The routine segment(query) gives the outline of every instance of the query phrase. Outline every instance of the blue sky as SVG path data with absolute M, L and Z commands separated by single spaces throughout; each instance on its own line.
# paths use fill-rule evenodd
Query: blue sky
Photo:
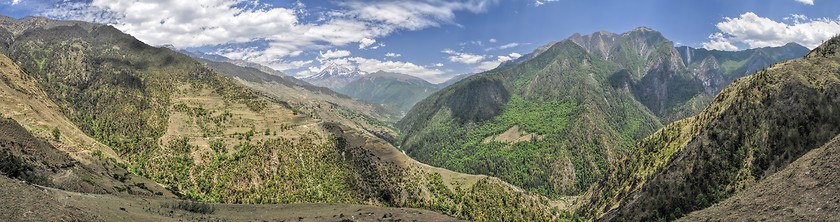
M 811 48 L 840 32 L 840 2 L 827 0 L 706 0 L 700 1 L 648 0 L 629 1 L 625 0 L 473 0 L 451 1 L 426 0 L 384 1 L 299 1 L 277 0 L 272 1 L 214 0 L 176 1 L 95 0 L 79 1 L 53 0 L 0 0 L 0 14 L 18 18 L 33 15 L 62 19 L 74 19 L 110 24 L 152 45 L 172 44 L 176 47 L 207 52 L 264 64 L 292 75 L 306 76 L 332 64 L 370 72 L 381 70 L 411 74 L 437 83 L 457 74 L 477 72 L 494 67 L 503 61 L 516 58 L 548 42 L 561 40 L 575 33 L 591 33 L 597 31 L 621 33 L 642 25 L 655 29 L 677 44 L 723 50 L 739 50 L 757 47 L 782 45 L 794 41 Z

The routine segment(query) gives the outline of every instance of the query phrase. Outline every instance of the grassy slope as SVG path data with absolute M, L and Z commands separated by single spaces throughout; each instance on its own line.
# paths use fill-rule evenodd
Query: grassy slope
M 608 78 L 618 70 L 616 66 L 588 54 L 580 46 L 565 40 L 535 58 L 513 67 L 496 70 L 474 76 L 444 89 L 416 105 L 408 116 L 398 123 L 403 133 L 402 148 L 411 156 L 423 162 L 463 172 L 493 175 L 532 191 L 555 197 L 566 194 L 574 194 L 586 189 L 590 183 L 600 177 L 611 158 L 627 149 L 635 140 L 644 136 L 659 126 L 658 120 L 620 86 L 613 87 Z M 482 143 L 485 138 L 504 132 L 517 124 L 524 131 L 545 136 L 541 139 L 510 144 L 498 142 Z
M 579 208 L 585 217 L 621 220 L 638 220 L 675 219 L 688 212 L 704 208 L 751 186 L 761 179 L 779 170 L 811 149 L 823 144 L 840 131 L 840 119 L 835 111 L 840 110 L 840 75 L 837 71 L 840 66 L 836 53 L 838 43 L 828 43 L 813 51 L 807 58 L 787 61 L 738 80 L 721 92 L 704 112 L 697 116 L 670 125 L 639 143 L 635 152 L 612 167 L 613 171 L 584 197 L 590 201 Z
M 199 59 L 201 63 L 222 75 L 229 77 L 270 98 L 275 102 L 285 105 L 292 109 L 294 113 L 325 121 L 341 123 L 363 131 L 367 131 L 390 142 L 394 140 L 397 134 L 392 124 L 400 114 L 395 110 L 378 105 L 356 100 L 323 87 L 318 87 L 291 77 L 281 77 L 268 74 L 253 68 L 242 67 L 234 64 L 223 62 L 215 62 Z

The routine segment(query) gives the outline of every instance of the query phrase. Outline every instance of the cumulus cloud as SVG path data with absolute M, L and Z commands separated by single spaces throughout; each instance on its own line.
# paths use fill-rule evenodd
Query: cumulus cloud
M 814 5 L 814 1 L 812 0 L 795 0 L 798 2 L 808 5 Z
M 494 38 L 492 38 L 488 40 L 490 41 L 488 42 L 492 43 L 496 43 L 498 41 Z
M 703 43 L 703 47 L 707 49 L 721 50 L 728 51 L 734 51 L 739 49 L 734 45 L 725 37 L 723 33 L 716 33 L 709 36 L 710 41 L 705 43 Z
M 385 56 L 388 57 L 399 57 L 403 55 L 396 53 L 395 53 L 386 53 Z
M 319 52 L 319 61 L 322 60 L 326 60 L 336 58 L 340 58 L 349 56 L 352 52 L 345 50 L 329 50 L 325 52 Z
M 359 41 L 359 49 L 363 49 L 376 43 L 376 39 L 364 38 Z
M 811 19 L 801 15 L 796 15 L 792 16 L 793 23 L 787 23 L 775 21 L 769 18 L 761 17 L 751 11 L 734 18 L 725 17 L 725 21 L 715 24 L 720 32 L 713 34 L 709 36 L 710 41 L 703 43 L 703 47 L 708 49 L 727 50 L 739 50 L 738 45 L 744 45 L 749 48 L 765 47 L 770 46 L 780 46 L 791 42 L 795 42 L 809 48 L 815 48 L 826 40 L 840 33 L 840 21 L 826 18 Z
M 448 57 L 449 61 L 454 62 L 466 64 L 474 64 L 479 62 L 485 59 L 485 55 L 479 55 L 461 52 L 457 52 L 453 50 L 449 49 L 446 49 L 441 52 L 451 55 L 449 56 Z

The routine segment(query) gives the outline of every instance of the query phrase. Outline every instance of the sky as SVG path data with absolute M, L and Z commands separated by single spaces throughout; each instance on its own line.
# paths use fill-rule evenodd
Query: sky
M 170 45 L 180 49 L 205 52 L 262 64 L 295 76 L 313 75 L 331 64 L 367 72 L 384 71 L 408 74 L 437 83 L 459 74 L 480 72 L 494 68 L 502 62 L 518 58 L 549 42 L 562 40 L 576 33 L 586 34 L 601 31 L 622 33 L 643 25 L 658 31 L 677 45 L 720 50 L 741 50 L 758 47 L 779 46 L 793 41 L 812 49 L 840 32 L 840 1 L 830 0 L 593 0 L 404 0 L 400 1 L 356 0 L 332 1 L 246 0 L 0 0 L 0 14 L 11 17 L 42 16 L 57 19 L 81 20 L 111 25 L 151 45 L 157 46 Z

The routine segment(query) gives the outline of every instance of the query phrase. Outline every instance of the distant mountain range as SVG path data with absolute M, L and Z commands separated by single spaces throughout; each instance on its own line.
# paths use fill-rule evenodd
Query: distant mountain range
M 314 85 L 325 87 L 335 90 L 337 90 L 358 79 L 367 74 L 367 73 L 357 69 L 352 69 L 342 66 L 334 64 L 330 64 L 322 70 L 314 75 L 308 76 L 301 78 L 301 80 L 308 82 Z
M 439 87 L 424 80 L 413 76 L 403 74 L 383 72 L 381 71 L 362 76 L 362 77 L 351 82 L 336 91 L 352 97 L 379 104 L 385 104 L 393 108 L 402 112 L 406 112 L 417 102 L 437 91 Z
M 404 74 L 383 72 L 368 73 L 358 70 L 354 70 L 338 65 L 329 65 L 318 73 L 299 79 L 289 76 L 284 73 L 256 63 L 230 59 L 223 56 L 192 51 L 180 50 L 178 51 L 200 60 L 217 63 L 229 63 L 242 67 L 253 68 L 265 73 L 281 78 L 286 82 L 293 82 L 298 86 L 311 88 L 318 87 L 324 87 L 351 97 L 375 104 L 385 105 L 396 111 L 403 112 L 397 116 L 402 116 L 417 102 L 440 89 L 470 76 L 472 74 L 464 74 L 458 75 L 440 84 L 433 84 L 419 78 Z M 228 73 L 235 74 L 240 78 L 253 82 L 279 81 L 269 75 L 249 74 L 254 72 L 243 70 L 234 72 L 230 71 L 220 71 L 224 74 Z M 214 65 L 218 69 L 232 68 L 230 66 Z

